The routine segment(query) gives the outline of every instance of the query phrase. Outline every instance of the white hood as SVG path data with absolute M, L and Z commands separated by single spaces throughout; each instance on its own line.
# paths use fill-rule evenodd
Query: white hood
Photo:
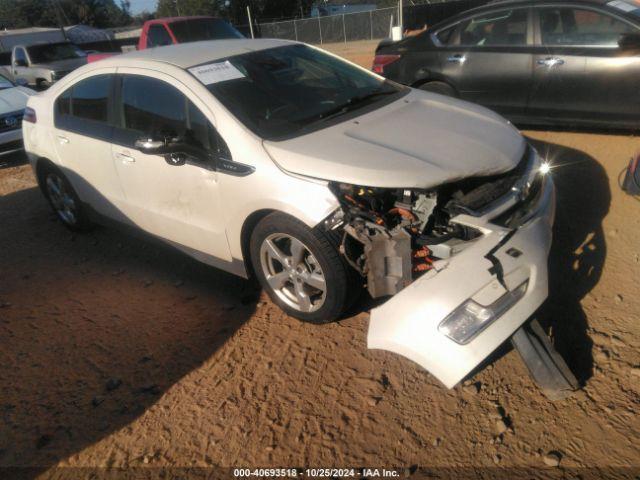
M 494 112 L 473 104 L 413 89 L 409 95 L 380 109 L 324 129 L 289 140 L 264 142 L 265 148 L 275 162 L 286 171 L 316 178 L 366 186 L 397 188 L 429 188 L 466 177 L 502 173 L 515 167 L 524 153 L 526 142 L 513 126 Z
M 23 87 L 14 87 L 0 90 L 0 114 L 8 113 L 24 109 L 27 103 L 28 97 L 36 93 L 34 91 Z

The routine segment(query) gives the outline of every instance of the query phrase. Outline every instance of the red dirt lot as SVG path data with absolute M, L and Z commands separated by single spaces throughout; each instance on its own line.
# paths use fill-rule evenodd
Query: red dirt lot
M 640 202 L 620 192 L 617 176 L 640 145 L 634 136 L 526 131 L 542 154 L 552 160 L 559 200 L 552 257 L 550 296 L 538 317 L 584 387 L 566 401 L 550 402 L 537 389 L 515 351 L 506 346 L 464 384 L 448 391 L 416 364 L 392 353 L 366 350 L 367 303 L 363 301 L 350 317 L 324 327 L 304 324 L 285 315 L 247 282 L 201 264 L 148 239 L 104 227 L 83 235 L 71 234 L 56 220 L 36 186 L 28 165 L 0 168 L 0 467 L 33 466 L 26 476 L 54 477 L 64 471 L 54 467 L 130 467 L 257 466 L 486 468 L 495 473 L 510 467 L 528 468 L 527 477 L 537 478 L 552 473 L 590 478 L 586 467 L 617 467 L 616 474 L 633 476 L 628 466 L 640 471 L 640 334 L 638 285 L 640 281 Z M 441 470 L 441 478 L 454 478 L 473 470 Z M 372 54 L 358 53 L 361 64 Z

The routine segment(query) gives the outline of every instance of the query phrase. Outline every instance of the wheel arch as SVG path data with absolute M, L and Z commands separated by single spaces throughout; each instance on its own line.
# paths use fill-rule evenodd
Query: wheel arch
M 39 188 L 44 191 L 44 187 L 43 183 L 44 181 L 43 177 L 44 173 L 48 170 L 55 170 L 59 171 L 60 169 L 54 162 L 49 159 L 45 157 L 38 157 L 34 163 L 34 171 Z
M 443 83 L 450 87 L 458 98 L 460 97 L 460 93 L 458 89 L 455 84 L 454 84 L 448 79 L 440 75 L 429 75 L 418 79 L 410 86 L 413 88 L 419 88 L 428 83 L 436 82 Z
M 248 216 L 243 223 L 241 230 L 240 237 L 242 258 L 248 278 L 255 278 L 254 272 L 250 256 L 250 241 L 253 231 L 258 223 L 264 218 L 270 214 L 276 212 L 280 212 L 279 210 L 267 208 L 255 211 Z

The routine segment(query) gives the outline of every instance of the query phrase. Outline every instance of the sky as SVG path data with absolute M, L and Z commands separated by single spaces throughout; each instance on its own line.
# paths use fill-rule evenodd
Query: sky
M 145 10 L 152 12 L 156 10 L 157 0 L 130 0 L 131 4 L 131 13 L 135 14 L 139 13 Z

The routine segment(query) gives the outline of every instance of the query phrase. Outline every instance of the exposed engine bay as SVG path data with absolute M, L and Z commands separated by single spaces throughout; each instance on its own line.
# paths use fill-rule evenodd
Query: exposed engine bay
M 366 279 L 367 289 L 373 298 L 396 294 L 419 277 L 437 267 L 437 261 L 450 258 L 463 250 L 482 234 L 479 230 L 450 221 L 457 215 L 462 213 L 474 215 L 511 190 L 526 172 L 527 162 L 524 158 L 516 168 L 504 174 L 487 177 L 473 177 L 449 184 L 430 190 L 417 190 L 376 188 L 337 183 L 329 185 L 342 207 L 324 223 L 328 230 L 342 232 L 340 251 L 348 263 Z

